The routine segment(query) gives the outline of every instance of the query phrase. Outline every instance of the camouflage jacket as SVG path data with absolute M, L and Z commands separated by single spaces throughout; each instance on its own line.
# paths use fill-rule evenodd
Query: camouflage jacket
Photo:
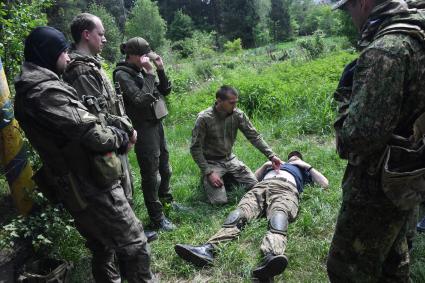
M 366 160 L 368 165 L 376 165 L 386 146 L 390 141 L 393 135 L 408 137 L 412 134 L 413 124 L 420 114 L 425 111 L 425 74 L 424 70 L 425 62 L 425 18 L 423 13 L 415 9 L 409 9 L 403 0 L 391 0 L 375 7 L 363 29 L 359 45 L 362 49 L 355 68 L 349 105 L 343 117 L 339 117 L 339 123 L 335 126 L 339 153 L 344 152 L 348 153 L 349 161 L 354 165 Z
M 138 129 L 142 121 L 150 120 L 154 120 L 156 119 L 153 113 L 152 114 L 151 103 L 156 99 L 162 99 L 171 92 L 171 84 L 163 70 L 157 70 L 158 80 L 156 82 L 156 76 L 151 74 L 147 74 L 143 71 L 141 71 L 133 64 L 125 62 L 117 63 L 117 68 L 115 69 L 113 74 L 114 82 L 119 83 L 119 85 L 123 95 L 125 108 L 127 114 Z
M 87 191 L 96 190 L 96 186 L 92 181 L 88 167 L 90 155 L 114 151 L 127 144 L 128 138 L 124 132 L 112 127 L 103 125 L 97 117 L 89 112 L 87 108 L 79 101 L 76 91 L 67 84 L 60 80 L 56 74 L 49 70 L 30 63 L 23 63 L 21 74 L 15 80 L 16 95 L 15 100 L 15 115 L 30 142 L 39 154 L 44 164 L 54 171 L 56 175 L 60 176 L 70 171 L 74 173 Z M 72 152 L 65 152 L 69 145 L 75 145 Z
M 192 132 L 192 140 L 190 149 L 193 159 L 197 163 L 201 170 L 202 174 L 209 174 L 212 172 L 208 164 L 208 159 L 227 159 L 232 157 L 232 148 L 237 136 L 238 129 L 242 131 L 246 138 L 259 150 L 268 158 L 274 156 L 274 153 L 254 127 L 244 112 L 239 109 L 235 109 L 233 113 L 229 115 L 216 110 L 215 105 L 199 113 Z
M 106 74 L 102 68 L 100 58 L 91 56 L 74 49 L 69 53 L 71 61 L 63 75 L 64 81 L 71 85 L 77 91 L 80 101 L 84 101 L 83 96 L 93 96 L 97 98 L 101 107 L 103 112 L 117 115 L 116 96 L 115 92 Z M 90 109 L 88 110 L 94 114 L 96 114 L 94 109 Z

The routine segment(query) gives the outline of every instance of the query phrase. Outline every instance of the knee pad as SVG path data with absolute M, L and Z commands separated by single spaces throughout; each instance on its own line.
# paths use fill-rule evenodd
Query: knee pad
M 245 221 L 246 220 L 242 211 L 238 209 L 236 209 L 230 213 L 224 222 L 222 226 L 222 227 L 227 228 L 238 227 L 239 229 L 244 225 Z
M 269 221 L 269 229 L 272 233 L 283 234 L 281 235 L 286 235 L 288 226 L 288 218 L 286 214 L 282 212 L 278 211 L 273 213 Z

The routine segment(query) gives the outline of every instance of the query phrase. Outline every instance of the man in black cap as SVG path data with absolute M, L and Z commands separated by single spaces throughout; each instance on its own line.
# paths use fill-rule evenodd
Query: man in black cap
M 35 174 L 34 178 L 40 190 L 53 202 L 61 202 L 74 219 L 77 230 L 87 241 L 87 246 L 92 253 L 92 271 L 96 282 L 121 282 L 121 277 L 115 265 L 116 257 L 120 262 L 120 270 L 129 282 L 154 282 L 153 275 L 150 270 L 150 258 L 148 244 L 141 225 L 126 198 L 120 182 L 121 166 L 117 154 L 127 152 L 133 145 L 129 139 L 135 130 L 128 124 L 121 122 L 119 118 L 111 116 L 104 122 L 90 112 L 79 100 L 75 90 L 61 80 L 60 76 L 69 62 L 66 40 L 62 33 L 50 27 L 38 27 L 31 32 L 25 42 L 25 61 L 22 66 L 21 74 L 16 78 L 15 114 L 28 139 L 39 154 L 43 163 L 42 168 Z
M 175 230 L 175 225 L 164 215 L 163 206 L 169 204 L 177 206 L 170 191 L 171 167 L 169 163 L 169 154 L 162 121 L 167 113 L 164 96 L 168 95 L 171 91 L 171 84 L 166 75 L 162 58 L 151 50 L 148 42 L 140 37 L 134 37 L 121 45 L 121 52 L 126 55 L 126 60 L 117 64 L 117 68 L 114 71 L 114 81 L 119 84 L 122 91 L 126 110 L 137 131 L 144 134 L 139 135 L 135 146 L 135 150 L 139 164 L 142 181 L 142 189 L 145 203 L 150 219 L 152 228 L 167 231 Z M 162 105 L 162 114 L 153 108 Z

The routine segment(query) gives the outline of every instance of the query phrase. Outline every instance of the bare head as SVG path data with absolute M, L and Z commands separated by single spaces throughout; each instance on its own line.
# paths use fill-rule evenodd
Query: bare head
M 224 85 L 220 87 L 220 88 L 216 93 L 216 109 L 225 113 L 230 114 L 233 112 L 236 107 L 238 101 L 238 97 L 239 95 L 236 89 L 231 86 L 225 85 Z
M 83 49 L 88 52 L 92 55 L 96 55 L 100 53 L 104 46 L 107 41 L 105 37 L 105 30 L 103 26 L 102 22 L 97 16 L 87 13 L 81 13 L 74 18 L 71 24 L 71 32 L 74 42 L 78 49 Z

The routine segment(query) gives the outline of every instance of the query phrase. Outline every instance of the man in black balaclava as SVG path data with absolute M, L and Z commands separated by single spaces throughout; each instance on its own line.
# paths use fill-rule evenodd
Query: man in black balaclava
M 68 49 L 68 44 L 63 34 L 59 31 L 51 27 L 36 27 L 30 34 L 27 38 L 25 42 L 25 47 L 24 51 L 25 61 L 30 62 L 41 67 L 48 69 L 58 74 L 62 74 L 64 70 L 58 70 L 57 62 L 59 57 L 65 52 L 66 53 L 67 61 L 69 61 L 69 57 L 65 51 Z

